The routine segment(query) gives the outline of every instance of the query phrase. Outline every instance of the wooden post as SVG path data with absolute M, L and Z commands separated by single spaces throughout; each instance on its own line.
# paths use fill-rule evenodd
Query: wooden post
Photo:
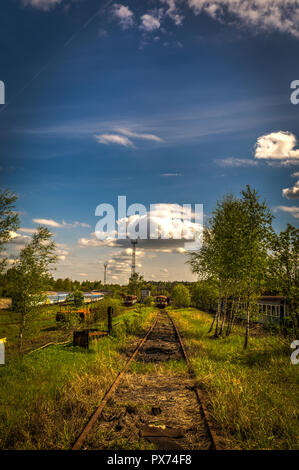
M 109 306 L 107 311 L 108 315 L 108 330 L 109 334 L 111 333 L 112 329 L 112 322 L 113 308 L 110 306 Z

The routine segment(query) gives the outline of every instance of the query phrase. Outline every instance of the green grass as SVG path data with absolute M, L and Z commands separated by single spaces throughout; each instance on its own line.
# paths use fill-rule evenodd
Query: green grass
M 195 309 L 170 310 L 184 338 L 199 383 L 204 390 L 211 416 L 227 448 L 234 449 L 298 449 L 298 436 L 299 418 L 298 413 L 299 367 L 290 363 L 290 340 L 261 331 L 250 339 L 249 350 L 243 351 L 244 328 L 236 325 L 230 338 L 212 339 L 208 332 L 212 317 Z M 114 327 L 111 335 L 93 343 L 88 351 L 71 345 L 51 346 L 20 359 L 12 357 L 7 365 L 0 367 L 0 449 L 69 449 L 127 359 L 123 353 L 130 342 L 136 343 L 149 327 L 154 317 L 155 308 L 143 307 L 140 314 L 137 309 L 128 309 L 113 320 Z M 172 375 L 187 372 L 184 361 L 169 361 L 159 364 L 134 362 L 131 367 L 132 372 L 137 374 L 160 373 Z M 40 326 L 51 320 L 42 312 L 40 322 L 36 322 L 36 334 L 39 340 L 44 339 Z M 52 332 L 53 338 L 57 339 L 59 332 Z M 122 442 L 119 447 L 126 448 L 127 442 Z
M 292 365 L 290 361 L 290 340 L 286 340 L 280 336 L 259 331 L 258 335 L 250 339 L 249 349 L 245 351 L 243 347 L 244 341 L 244 327 L 235 326 L 232 335 L 227 338 L 213 339 L 208 332 L 211 322 L 211 316 L 195 309 L 171 310 L 172 315 L 183 334 L 187 349 L 199 383 L 204 389 L 213 420 L 219 428 L 221 435 L 225 437 L 227 447 L 233 449 L 298 449 L 299 423 L 298 398 L 299 394 L 299 366 Z
M 58 325 L 56 321 L 56 315 L 60 310 L 60 305 L 48 305 L 46 306 L 41 306 L 28 323 L 24 336 L 24 344 L 23 348 L 24 352 L 28 352 L 50 342 L 62 342 L 71 336 L 73 328 L 70 326 L 68 329 Z M 17 348 L 19 325 L 2 326 L 5 324 L 18 322 L 20 318 L 18 314 L 12 311 L 2 311 L 0 314 L 0 338 L 7 337 L 6 350 L 6 359 L 9 360 L 17 354 Z M 107 330 L 107 315 L 100 315 L 100 319 L 91 325 L 84 323 L 78 323 L 73 327 L 85 328 L 89 326 L 100 329 Z M 98 301 L 91 306 L 94 309 L 102 306 L 103 301 Z M 109 299 L 105 299 L 105 305 L 109 303 Z M 63 305 L 62 312 L 66 309 Z M 117 316 L 114 321 L 116 321 Z
M 0 449 L 69 449 L 90 415 L 99 404 L 104 394 L 127 359 L 122 353 L 125 345 L 132 341 L 140 333 L 148 328 L 153 318 L 153 309 L 149 307 L 141 310 L 138 319 L 131 320 L 129 333 L 123 327 L 121 333 L 114 329 L 113 334 L 93 343 L 89 350 L 74 348 L 71 344 L 58 346 L 51 346 L 20 359 L 11 359 L 8 364 L 0 367 Z M 125 322 L 127 317 L 124 313 L 120 322 Z M 127 313 L 128 318 L 133 318 L 133 311 Z

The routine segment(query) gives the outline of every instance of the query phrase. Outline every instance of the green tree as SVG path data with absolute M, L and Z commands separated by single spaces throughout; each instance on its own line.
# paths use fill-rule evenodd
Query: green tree
M 200 280 L 211 279 L 217 283 L 219 292 L 217 311 L 210 328 L 211 332 L 215 322 L 215 337 L 221 336 L 225 321 L 230 320 L 226 334 L 230 333 L 233 320 L 239 308 L 240 297 L 245 297 L 246 305 L 246 314 L 245 349 L 248 344 L 251 312 L 253 308 L 254 301 L 261 289 L 266 276 L 269 257 L 269 248 L 272 235 L 272 217 L 268 208 L 264 202 L 260 203 L 259 198 L 256 191 L 247 186 L 245 190 L 241 192 L 242 197 L 237 199 L 232 195 L 227 195 L 217 204 L 212 216 L 209 227 L 204 230 L 202 248 L 197 252 L 191 253 L 189 261 L 192 271 L 198 274 Z M 229 304 L 229 318 L 227 318 L 227 308 Z
M 84 296 L 81 290 L 76 289 L 78 290 L 74 290 L 71 294 L 70 293 L 67 299 L 73 301 L 75 307 L 78 308 L 84 305 Z
M 217 304 L 218 295 L 218 291 L 216 283 L 211 280 L 202 280 L 202 281 L 195 283 L 191 290 L 191 300 L 193 305 L 207 312 L 212 312 Z
M 191 298 L 190 293 L 188 288 L 182 284 L 177 284 L 174 288 L 172 292 L 172 297 L 174 307 L 183 308 L 189 307 L 191 302 Z
M 8 190 L 0 191 L 0 254 L 3 253 L 4 245 L 11 240 L 11 232 L 16 231 L 19 227 L 19 217 L 15 210 L 15 203 L 17 199 L 17 195 L 13 193 Z M 3 257 L 1 257 L 0 262 L 0 274 L 5 269 L 6 263 L 6 259 Z
M 296 333 L 298 329 L 299 305 L 299 229 L 296 229 L 293 225 L 288 224 L 287 228 L 278 235 L 274 234 L 269 268 L 269 278 L 271 286 L 279 293 L 285 296 L 288 310 L 290 316 Z
M 253 307 L 253 300 L 258 296 L 263 285 L 263 282 L 266 278 L 269 260 L 269 252 L 273 238 L 272 220 L 273 218 L 265 202 L 260 203 L 259 197 L 255 189 L 252 190 L 248 184 L 246 190 L 242 191 L 242 210 L 239 244 L 241 251 L 242 270 L 240 274 L 246 289 L 246 324 L 244 348 L 247 348 L 249 340 L 250 323 L 251 312 Z
M 128 293 L 140 297 L 140 291 L 143 286 L 144 282 L 144 280 L 143 276 L 138 273 L 134 273 L 130 278 L 129 280 L 128 289 Z
M 191 253 L 188 261 L 191 266 L 192 272 L 196 273 L 201 281 L 211 281 L 218 290 L 217 310 L 209 331 L 212 332 L 215 323 L 215 338 L 222 334 L 223 329 L 226 318 L 226 309 L 228 297 L 240 282 L 241 256 L 239 240 L 241 228 L 242 202 L 229 193 L 223 197 L 221 201 L 218 201 L 211 218 L 209 226 L 203 230 L 203 243 L 201 249 L 197 252 Z M 222 321 L 220 326 L 221 314 L 222 316 Z
M 34 319 L 34 314 L 36 310 L 45 299 L 45 291 L 47 290 L 51 277 L 49 270 L 52 265 L 56 262 L 55 249 L 55 244 L 52 239 L 52 234 L 46 227 L 38 227 L 37 232 L 33 234 L 31 240 L 20 252 L 18 260 L 14 269 L 15 283 L 15 288 L 13 294 L 13 301 L 14 309 L 19 313 L 21 318 L 18 340 L 19 353 L 22 351 L 24 332 L 28 322 Z

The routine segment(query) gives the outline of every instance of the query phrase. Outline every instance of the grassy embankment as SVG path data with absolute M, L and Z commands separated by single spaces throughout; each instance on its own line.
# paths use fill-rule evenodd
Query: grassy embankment
M 154 312 L 153 307 L 144 307 L 137 312 L 133 309 L 127 310 L 116 318 L 116 325 L 111 335 L 93 343 L 89 350 L 74 348 L 71 344 L 55 346 L 51 346 L 26 356 L 21 360 L 14 358 L 10 360 L 8 364 L 0 367 L 0 449 L 69 449 L 80 431 L 127 359 L 124 353 L 124 347 L 132 341 L 136 339 L 136 335 L 144 332 L 149 326 L 153 318 Z
M 299 385 L 299 366 L 292 365 L 290 359 L 290 341 L 278 335 L 271 335 L 262 330 L 258 330 L 250 340 L 249 350 L 243 350 L 244 339 L 244 327 L 235 326 L 231 337 L 214 340 L 208 332 L 211 322 L 211 316 L 195 309 L 170 310 L 170 311 L 184 337 L 185 342 L 199 383 L 206 392 L 207 402 L 213 419 L 221 434 L 225 439 L 227 448 L 234 449 L 299 449 L 299 411 L 298 407 Z

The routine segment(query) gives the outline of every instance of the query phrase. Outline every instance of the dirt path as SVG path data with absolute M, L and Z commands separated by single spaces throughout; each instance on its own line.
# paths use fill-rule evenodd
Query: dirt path
M 189 376 L 186 368 L 182 363 L 183 359 L 179 344 L 172 325 L 166 313 L 160 312 L 157 323 L 149 338 L 137 356 L 135 367 L 127 373 L 94 429 L 87 439 L 84 447 L 91 449 L 149 449 L 176 450 L 209 449 L 211 445 L 196 397 L 193 388 L 193 383 Z M 126 354 L 131 355 L 133 349 L 129 348 Z

